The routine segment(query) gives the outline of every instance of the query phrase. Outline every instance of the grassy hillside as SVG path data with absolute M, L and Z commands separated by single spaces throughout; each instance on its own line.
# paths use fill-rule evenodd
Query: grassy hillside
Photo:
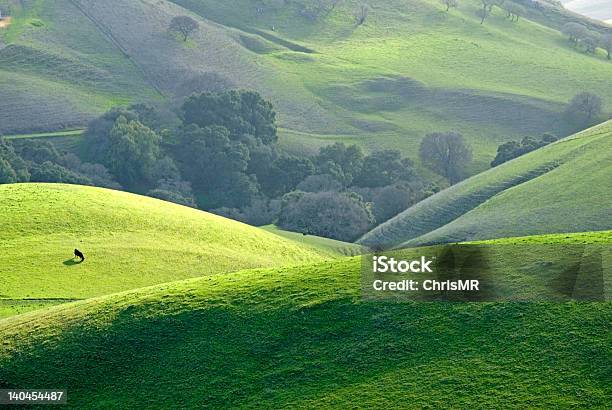
M 368 249 L 359 245 L 336 240 L 328 238 L 321 237 L 288 231 L 283 230 L 273 225 L 263 226 L 262 228 L 267 231 L 307 246 L 311 246 L 322 250 L 323 251 L 328 251 L 332 250 L 344 256 L 354 256 L 365 253 Z
M 439 242 L 454 242 L 515 236 L 612 229 L 612 206 L 609 199 L 612 194 L 612 122 L 608 122 L 535 151 L 468 179 L 417 204 L 365 235 L 359 242 L 369 246 L 380 245 L 388 246 L 411 245 Z
M 44 304 L 92 297 L 180 279 L 248 268 L 287 265 L 318 261 L 340 256 L 335 250 L 292 241 L 250 226 L 193 209 L 137 195 L 97 188 L 50 184 L 0 185 L 0 315 L 17 312 Z M 72 259 L 74 247 L 86 253 L 86 261 L 80 265 Z
M 114 103 L 157 97 L 156 88 L 169 99 L 220 85 L 209 73 L 221 74 L 227 84 L 256 89 L 273 100 L 278 110 L 283 144 L 293 150 L 311 150 L 331 141 L 355 142 L 369 149 L 397 148 L 414 157 L 419 140 L 428 132 L 454 129 L 464 133 L 475 148 L 473 171 L 485 169 L 500 141 L 550 131 L 562 134 L 568 132 L 559 117 L 565 102 L 578 91 L 591 90 L 603 96 L 609 110 L 612 106 L 611 64 L 601 55 L 587 56 L 569 47 L 559 32 L 524 19 L 512 24 L 499 9 L 482 26 L 475 15 L 479 1 L 462 1 L 459 9 L 446 13 L 438 0 L 386 0 L 372 5 L 366 25 L 355 27 L 354 13 L 360 1 L 345 1 L 328 14 L 314 21 L 298 13 L 304 1 L 255 3 L 249 0 L 224 1 L 214 0 L 135 1 L 61 0 L 50 2 L 27 0 L 13 5 L 15 23 L 1 35 L 8 46 L 0 51 L 0 70 L 4 95 L 13 96 L 2 101 L 2 127 L 17 128 L 37 124 L 53 129 L 63 117 L 62 127 L 78 122 Z M 171 17 L 186 13 L 200 21 L 200 31 L 186 44 L 166 33 Z
M 0 31 L 0 87 L 3 97 L 0 107 L 0 133 L 59 130 L 76 125 L 82 126 L 88 120 L 115 105 L 143 99 L 148 100 L 155 99 L 159 96 L 129 57 L 125 54 L 76 7 L 76 2 L 65 0 L 50 2 L 39 0 L 0 0 L 0 6 L 13 16 L 9 27 Z
M 469 407 L 496 408 L 555 407 L 604 408 L 610 397 L 610 333 L 605 330 L 612 318 L 611 303 L 405 303 L 366 301 L 360 298 L 360 263 L 358 257 L 315 265 L 239 272 L 232 275 L 214 275 L 60 306 L 0 320 L 0 387 L 61 386 L 67 388 L 71 406 L 83 408 L 140 407 L 145 403 L 150 408 L 218 406 L 223 407 L 351 407 L 358 403 L 360 407 Z M 549 242 L 564 243 L 565 235 L 549 238 Z

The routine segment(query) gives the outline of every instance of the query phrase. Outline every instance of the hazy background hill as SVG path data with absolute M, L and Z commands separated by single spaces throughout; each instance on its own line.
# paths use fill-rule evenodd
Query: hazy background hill
M 567 9 L 599 20 L 612 22 L 612 3 L 607 0 L 562 0 L 562 2 Z
M 155 101 L 180 99 L 191 92 L 229 87 L 255 88 L 273 101 L 279 114 L 282 143 L 293 151 L 312 150 L 331 141 L 355 142 L 369 149 L 397 148 L 414 157 L 421 137 L 428 132 L 453 129 L 464 133 L 474 147 L 475 159 L 471 172 L 485 169 L 500 141 L 549 131 L 566 136 L 569 132 L 559 117 L 566 101 L 580 90 L 598 91 L 610 105 L 612 65 L 602 55 L 588 56 L 569 47 L 560 32 L 525 19 L 511 23 L 499 9 L 482 25 L 476 14 L 479 4 L 474 0 L 464 0 L 458 9 L 447 13 L 437 0 L 384 1 L 372 4 L 365 24 L 357 27 L 354 15 L 359 2 L 345 0 L 329 13 L 312 18 L 303 11 L 310 1 L 270 2 L 199 0 L 154 1 L 58 0 L 53 2 L 0 0 L 0 6 L 9 7 L 14 16 L 12 25 L 1 33 L 3 45 L 0 51 L 0 86 L 3 92 L 0 132 L 11 133 L 82 126 L 89 119 L 113 105 L 142 100 Z M 184 13 L 196 18 L 202 26 L 197 35 L 185 43 L 166 32 L 171 17 Z

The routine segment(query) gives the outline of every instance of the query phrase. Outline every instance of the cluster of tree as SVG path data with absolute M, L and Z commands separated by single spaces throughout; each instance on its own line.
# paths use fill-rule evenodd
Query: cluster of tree
M 496 158 L 491 163 L 491 167 L 494 167 L 542 147 L 558 140 L 558 137 L 551 134 L 544 134 L 538 139 L 531 137 L 526 137 L 519 141 L 511 141 L 503 144 L 498 147 Z
M 104 164 L 121 184 L 129 191 L 147 194 L 192 206 L 196 204 L 205 210 L 223 206 L 239 206 L 248 204 L 258 191 L 257 174 L 248 167 L 270 159 L 265 156 L 277 151 L 273 148 L 276 138 L 275 114 L 270 103 L 262 99 L 257 93 L 248 91 L 217 92 L 191 96 L 183 105 L 180 122 L 175 127 L 173 121 L 159 122 L 158 109 L 143 105 L 133 106 L 127 109 L 116 109 L 91 122 L 85 135 L 83 150 L 88 159 Z
M 220 214 L 248 222 L 261 224 L 276 220 L 280 227 L 294 231 L 351 241 L 363 234 L 375 223 L 383 222 L 422 199 L 436 189 L 425 182 L 416 172 L 413 163 L 395 150 L 376 151 L 366 156 L 358 146 L 337 143 L 321 148 L 317 155 L 311 158 L 296 158 L 282 154 L 272 165 L 267 184 L 262 184 L 262 189 L 271 200 L 266 202 L 259 199 L 242 209 L 218 209 Z
M 578 130 L 581 130 L 591 126 L 603 120 L 603 105 L 602 100 L 598 95 L 587 92 L 583 92 L 576 95 L 570 100 L 564 113 L 566 121 Z
M 494 7 L 498 7 L 506 13 L 506 17 L 514 21 L 518 21 L 520 17 L 526 14 L 526 9 L 522 6 L 513 2 L 506 0 L 480 0 L 482 8 L 478 11 L 478 15 L 481 19 L 481 24 L 493 13 Z
M 583 92 L 574 96 L 567 105 L 564 115 L 567 122 L 578 131 L 586 128 L 604 120 L 602 105 L 602 99 L 593 93 Z M 549 133 L 545 133 L 540 138 L 526 137 L 519 141 L 511 141 L 498 146 L 497 155 L 491 163 L 491 167 L 497 166 L 503 163 L 549 144 L 558 140 L 558 137 Z
M 598 47 L 600 47 L 607 52 L 607 58 L 612 60 L 612 33 L 602 35 L 597 32 L 590 30 L 582 24 L 574 22 L 570 22 L 563 26 L 563 32 L 574 47 L 581 47 L 586 53 L 595 53 Z
M 120 185 L 114 181 L 110 173 L 103 165 L 94 163 L 84 163 L 74 154 L 59 153 L 53 144 L 47 141 L 40 141 L 36 140 L 15 144 L 11 141 L 4 139 L 0 139 L 0 184 L 26 182 L 43 182 L 66 183 L 106 187 L 120 190 Z
M 352 240 L 365 232 L 375 221 L 382 222 L 424 197 L 431 189 L 415 171 L 414 164 L 397 151 L 389 150 L 364 154 L 359 147 L 339 144 L 324 147 L 313 157 L 296 156 L 280 150 L 277 143 L 276 115 L 271 104 L 254 91 L 227 91 L 190 96 L 182 106 L 179 118 L 160 121 L 159 109 L 143 105 L 113 110 L 91 122 L 85 135 L 83 149 L 87 161 L 99 163 L 106 167 L 115 180 L 127 190 L 211 211 L 256 225 L 278 222 L 284 228 L 345 240 Z M 294 218 L 297 212 L 304 212 L 307 217 Z M 316 218 L 312 216 L 313 209 L 321 210 Z
M 308 19 L 308 20 L 315 21 L 330 14 L 334 10 L 341 0 L 306 0 L 308 1 L 299 2 L 298 7 L 298 11 L 299 15 Z

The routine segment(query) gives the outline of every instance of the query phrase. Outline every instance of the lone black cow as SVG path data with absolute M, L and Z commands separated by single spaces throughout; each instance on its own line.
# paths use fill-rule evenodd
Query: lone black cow
M 80 259 L 82 263 L 85 259 L 85 257 L 83 253 L 77 249 L 75 249 L 74 252 L 75 257 L 81 258 Z

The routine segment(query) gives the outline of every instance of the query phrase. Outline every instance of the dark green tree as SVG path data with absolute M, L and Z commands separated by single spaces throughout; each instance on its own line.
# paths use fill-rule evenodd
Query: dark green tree
M 510 141 L 499 146 L 497 152 L 496 158 L 492 161 L 491 166 L 494 167 L 510 160 L 518 157 L 549 144 L 558 140 L 558 137 L 551 134 L 545 134 L 538 139 L 531 137 L 526 137 L 519 141 Z
M 92 185 L 92 181 L 88 178 L 82 175 L 76 173 L 60 165 L 48 161 L 42 162 L 44 163 L 34 165 L 31 170 L 31 175 L 30 182 L 57 183 L 61 183 L 85 185 Z
M 319 175 L 312 175 L 308 177 L 298 184 L 296 188 L 297 190 L 305 192 L 324 192 L 333 191 L 337 192 L 342 191 L 343 187 L 337 180 L 330 175 L 326 174 L 321 174 Z
M 85 159 L 93 163 L 100 163 L 107 166 L 110 162 L 110 134 L 118 118 L 123 117 L 128 121 L 138 121 L 139 118 L 137 113 L 128 109 L 122 108 L 115 108 L 105 113 L 101 116 L 93 120 L 89 123 L 83 139 L 82 149 Z
M 28 165 L 15 151 L 11 142 L 3 138 L 0 138 L 0 159 L 2 162 L 0 173 L 0 183 L 5 183 L 28 182 L 30 178 L 30 174 L 28 170 Z
M 5 158 L 0 158 L 0 184 L 8 184 L 18 182 L 16 173 L 9 162 Z
M 240 207 L 249 204 L 251 199 L 258 191 L 256 181 L 245 173 L 250 159 L 248 148 L 240 142 L 231 140 L 229 131 L 223 126 L 210 126 L 201 128 L 193 124 L 185 127 L 180 138 L 180 143 L 176 150 L 176 155 L 183 177 L 192 184 L 198 204 L 205 209 L 213 209 L 225 206 L 231 208 Z
M 60 155 L 53 143 L 43 140 L 32 140 L 18 147 L 16 151 L 20 157 L 27 161 L 30 161 L 36 163 L 41 163 L 47 161 L 56 162 L 60 159 Z
M 209 126 L 223 126 L 229 131 L 229 135 L 232 140 L 241 140 L 251 135 L 265 144 L 271 144 L 276 142 L 278 138 L 276 124 L 275 125 L 276 114 L 271 103 L 263 99 L 256 91 L 233 91 L 217 93 L 205 93 L 188 98 L 182 107 L 185 125 L 195 124 L 202 128 Z
M 183 205 L 191 207 L 196 207 L 197 205 L 193 196 L 191 186 L 188 182 L 179 180 L 160 180 L 157 187 L 147 193 L 148 196 Z
M 414 165 L 410 159 L 401 157 L 400 151 L 396 150 L 385 150 L 383 151 L 377 151 L 365 157 L 361 171 L 356 179 L 354 185 L 362 187 L 378 187 L 390 185 L 400 181 L 408 181 L 417 177 Z
M 335 143 L 335 144 L 327 146 L 321 148 L 314 160 L 319 174 L 326 174 L 331 175 L 336 179 L 344 186 L 350 186 L 353 182 L 354 178 L 360 173 L 363 164 L 364 156 L 363 152 L 358 146 L 354 145 L 347 146 L 341 143 Z
M 407 184 L 395 184 L 381 188 L 373 200 L 373 211 L 377 224 L 380 224 L 388 220 L 411 206 L 416 201 L 417 195 Z
M 333 192 L 309 193 L 294 192 L 286 195 L 283 199 L 283 203 L 279 217 L 278 224 L 282 228 L 311 235 L 316 235 L 346 241 L 354 241 L 371 227 L 374 221 L 369 205 L 364 203 L 359 196 L 352 194 L 345 194 Z
M 161 139 L 156 133 L 136 120 L 131 121 L 120 115 L 110 132 L 108 158 L 108 167 L 122 185 L 128 189 L 141 191 L 154 182 L 152 172 L 160 154 L 159 144 Z
M 313 175 L 315 168 L 311 160 L 307 158 L 302 158 L 285 154 L 276 160 L 265 179 L 259 179 L 263 192 L 274 198 L 293 190 L 297 185 L 309 176 Z

